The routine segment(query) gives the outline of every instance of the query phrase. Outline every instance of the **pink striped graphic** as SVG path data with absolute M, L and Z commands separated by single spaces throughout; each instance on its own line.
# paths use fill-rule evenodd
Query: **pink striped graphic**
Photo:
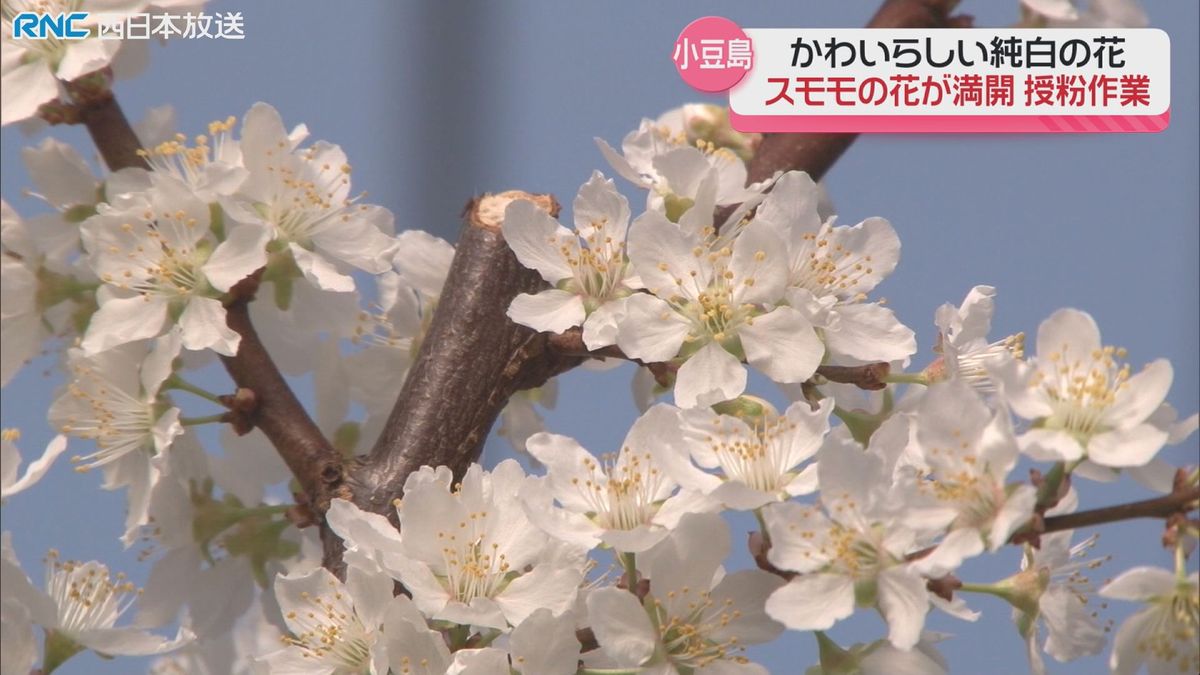
M 730 121 L 735 130 L 746 132 L 832 132 L 875 133 L 1154 133 L 1163 131 L 1169 125 L 1170 109 L 1159 115 L 1065 115 L 1043 116 L 1026 115 L 948 116 L 782 115 L 742 115 L 730 109 Z

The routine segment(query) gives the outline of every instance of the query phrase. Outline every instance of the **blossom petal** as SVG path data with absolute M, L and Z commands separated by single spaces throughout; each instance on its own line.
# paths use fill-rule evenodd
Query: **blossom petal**
M 270 241 L 272 233 L 268 228 L 257 225 L 246 224 L 232 227 L 227 238 L 215 250 L 203 266 L 202 271 L 212 286 L 223 292 L 227 292 L 237 283 L 265 265 L 267 261 L 266 245 Z
M 929 604 L 925 579 L 902 567 L 893 567 L 882 572 L 878 577 L 878 594 L 880 610 L 887 620 L 889 628 L 889 641 L 898 649 L 909 649 L 919 641 Z
M 849 617 L 854 611 L 855 598 L 853 580 L 847 576 L 823 573 L 798 576 L 776 591 L 768 598 L 765 607 L 767 615 L 794 630 L 824 630 L 833 626 L 837 621 Z
M 630 162 L 605 141 L 599 138 L 593 138 L 603 156 L 617 174 L 639 186 L 645 187 L 649 186 L 648 179 L 632 167 Z
M 619 332 L 619 327 L 626 314 L 627 299 L 619 299 L 606 302 L 589 314 L 583 325 L 583 340 L 588 349 L 593 350 L 616 344 Z
M 710 342 L 689 358 L 679 369 L 674 390 L 677 405 L 684 408 L 707 406 L 735 398 L 745 392 L 747 373 L 740 361 L 716 342 Z
M 1089 440 L 1087 446 L 1087 456 L 1091 461 L 1104 466 L 1119 467 L 1142 466 L 1152 460 L 1165 443 L 1168 436 L 1167 432 L 1147 424 L 1141 424 L 1131 429 L 1110 431 L 1098 434 Z
M 505 239 L 521 264 L 540 273 L 544 279 L 552 284 L 571 277 L 574 273 L 562 250 L 567 241 L 576 239 L 576 235 L 565 228 L 547 212 L 529 200 L 517 199 L 507 205 L 502 225 L 502 231 Z
M 1075 438 L 1065 431 L 1039 428 L 1029 430 L 1017 438 L 1021 451 L 1037 461 L 1073 461 L 1082 457 L 1084 448 Z
M 1037 339 L 1037 356 L 1039 363 L 1051 363 L 1056 353 L 1067 362 L 1082 359 L 1090 362 L 1092 353 L 1102 348 L 1099 328 L 1093 318 L 1088 314 L 1078 310 L 1066 308 L 1058 310 L 1040 324 Z
M 1166 397 L 1173 380 L 1173 370 L 1170 362 L 1165 359 L 1157 359 L 1127 381 L 1117 393 L 1116 400 L 1106 413 L 1108 423 L 1118 428 L 1126 428 L 1141 423 L 1149 418 L 1160 408 Z
M 606 178 L 600 171 L 594 171 L 588 181 L 581 186 L 573 204 L 573 214 L 575 226 L 580 235 L 586 238 L 595 233 L 601 235 L 601 243 L 605 237 L 610 237 L 614 241 L 624 241 L 630 217 L 630 207 L 627 199 L 617 191 L 612 180 Z
M 1019 485 L 1013 493 L 1009 495 L 1004 504 L 994 518 L 988 533 L 988 547 L 990 551 L 995 551 L 1005 545 L 1011 534 L 1024 524 L 1032 517 L 1037 498 L 1037 489 L 1030 485 Z
M 776 304 L 783 298 L 788 278 L 788 269 L 785 244 L 771 228 L 752 222 L 741 230 L 733 244 L 732 254 L 729 264 L 729 270 L 734 276 L 731 282 L 734 286 L 733 293 L 734 302 L 738 304 Z
M 818 211 L 818 204 L 820 200 L 820 191 L 807 173 L 800 171 L 789 171 L 779 178 L 756 212 L 755 220 L 769 224 L 782 234 L 793 231 L 806 232 L 816 232 L 823 223 Z
M 350 292 L 356 290 L 353 278 L 338 271 L 334 264 L 319 255 L 291 242 L 289 248 L 298 267 L 306 279 L 318 288 L 326 291 L 343 292 Z
M 617 344 L 627 356 L 650 363 L 668 361 L 676 356 L 690 330 L 690 323 L 660 298 L 644 293 L 638 293 L 627 298 L 625 317 L 618 325 Z
M 396 269 L 408 284 L 427 297 L 439 297 L 455 252 L 454 247 L 443 239 L 419 230 L 406 230 L 396 237 L 398 247 L 394 262 Z
M 667 298 L 676 295 L 691 297 L 698 295 L 699 290 L 708 287 L 712 272 L 712 265 L 704 258 L 693 253 L 699 244 L 697 237 L 688 235 L 659 212 L 651 210 L 644 213 L 636 219 L 628 236 L 628 254 L 646 288 L 660 297 Z
M 916 350 L 915 333 L 898 320 L 892 310 L 873 303 L 842 305 L 836 311 L 839 320 L 837 326 L 826 330 L 825 335 L 827 346 L 831 352 L 863 361 L 888 361 L 907 360 Z
M 1099 589 L 1098 594 L 1103 597 L 1121 600 L 1144 602 L 1158 596 L 1166 596 L 1172 593 L 1177 582 L 1176 575 L 1171 571 L 1159 568 L 1142 566 L 1124 571 Z
M 67 437 L 60 434 L 50 441 L 41 457 L 29 464 L 22 476 L 10 485 L 5 486 L 0 493 L 0 498 L 7 498 L 24 490 L 38 482 L 52 466 L 54 462 L 67 448 Z M 15 474 L 16 468 L 15 464 L 12 468 Z M 6 462 L 11 458 L 5 456 Z
M 545 562 L 534 567 L 532 571 L 516 578 L 494 599 L 501 608 L 505 617 L 511 625 L 518 625 L 539 608 L 546 608 L 555 613 L 561 614 L 574 606 L 578 587 L 583 580 L 582 574 L 576 569 L 569 567 L 557 567 L 553 564 Z
M 810 378 L 820 364 L 826 348 L 808 320 L 801 312 L 793 308 L 784 306 L 756 318 L 738 330 L 749 363 L 776 382 L 785 383 L 796 383 L 803 382 Z
M 59 79 L 69 81 L 77 79 L 84 75 L 103 68 L 109 64 L 117 51 L 122 45 L 123 41 L 117 40 L 85 39 L 81 41 L 70 43 L 65 55 L 59 63 L 56 74 Z
M 102 304 L 90 320 L 86 334 L 81 345 L 86 354 L 92 355 L 132 341 L 154 337 L 160 334 L 167 319 L 167 301 L 156 298 L 146 299 L 140 296 L 129 298 L 111 298 Z
M 398 243 L 390 233 L 394 230 L 394 216 L 389 209 L 374 205 L 358 208 L 346 220 L 339 222 L 337 227 L 320 230 L 313 234 L 313 244 L 321 252 L 372 274 L 380 274 L 391 270 Z
M 557 333 L 579 325 L 585 320 L 586 312 L 582 298 L 577 294 L 557 289 L 550 289 L 534 294 L 521 294 L 514 298 L 507 312 L 508 317 L 516 323 L 526 326 L 540 332 L 552 332 Z
M 574 672 L 577 668 L 581 647 L 575 635 L 575 623 L 565 616 L 557 616 L 548 609 L 542 608 L 535 611 L 511 632 L 509 646 L 514 666 L 525 675 L 531 675 Z
M 1056 585 L 1050 587 L 1039 600 L 1040 616 L 1045 620 L 1049 633 L 1043 649 L 1061 663 L 1100 652 L 1106 644 L 1106 635 L 1092 614 L 1092 608 L 1080 602 L 1075 592 L 1063 585 Z
M 609 587 L 589 592 L 586 601 L 591 626 L 601 647 L 615 662 L 618 667 L 635 668 L 641 665 L 654 654 L 656 646 L 656 632 L 642 606 L 632 594 L 623 589 Z
M 184 347 L 191 350 L 211 349 L 223 355 L 234 356 L 237 352 L 241 336 L 226 325 L 226 311 L 220 301 L 210 298 L 195 297 L 190 300 L 179 319 Z
M 3 91 L 2 105 L 0 103 L 0 125 L 6 125 L 35 116 L 40 106 L 58 95 L 58 82 L 47 66 L 46 61 L 34 60 L 19 66 L 4 74 L 0 86 Z

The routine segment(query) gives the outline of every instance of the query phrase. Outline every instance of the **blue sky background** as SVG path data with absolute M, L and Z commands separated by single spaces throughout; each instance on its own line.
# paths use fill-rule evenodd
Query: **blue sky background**
M 399 227 L 425 229 L 453 241 L 462 205 L 475 193 L 515 188 L 555 194 L 565 205 L 594 168 L 610 173 L 591 140 L 596 135 L 616 144 L 639 120 L 698 97 L 680 81 L 668 56 L 680 28 L 699 16 L 720 13 L 747 27 L 859 27 L 870 17 L 876 2 L 731 2 L 670 0 L 651 3 L 408 3 L 295 1 L 286 3 L 213 2 L 211 10 L 241 9 L 246 15 L 246 41 L 178 41 L 154 47 L 148 72 L 115 88 L 131 119 L 149 107 L 172 102 L 182 131 L 198 133 L 208 121 L 242 114 L 257 100 L 273 103 L 288 124 L 307 123 L 314 138 L 341 144 L 354 164 L 355 187 L 394 211 Z M 1186 415 L 1197 409 L 1198 169 L 1197 2 L 1146 2 L 1152 25 L 1168 30 L 1172 46 L 1172 125 L 1156 135 L 892 135 L 860 138 L 826 178 L 843 224 L 878 215 L 892 220 L 904 245 L 900 268 L 878 289 L 905 323 L 917 331 L 921 350 L 913 364 L 925 365 L 935 335 L 932 312 L 945 301 L 959 302 L 972 285 L 986 282 L 1000 290 L 993 334 L 1036 333 L 1038 323 L 1056 309 L 1069 305 L 1093 313 L 1107 343 L 1127 347 L 1135 368 L 1159 356 L 1171 359 L 1177 376 L 1169 400 Z M 12 531 L 16 550 L 31 577 L 40 578 L 39 558 L 52 546 L 73 558 L 98 558 L 142 581 L 150 568 L 118 543 L 124 495 L 98 491 L 99 475 L 77 475 L 62 461 L 42 483 L 3 506 L 3 529 Z M 576 371 L 566 376 L 548 426 L 598 452 L 615 450 L 637 414 L 628 396 L 629 366 L 603 373 Z M 933 615 L 927 627 L 959 636 L 942 645 L 954 672 L 1002 675 L 1025 670 L 1020 641 L 1001 602 L 971 597 L 986 616 L 976 626 Z M 25 369 L 3 392 L 2 425 L 21 428 L 24 457 L 32 460 L 52 436 L 43 416 L 59 379 L 39 362 Z M 1153 522 L 1107 526 L 1095 553 L 1116 556 L 1093 580 L 1098 581 L 1137 564 L 1169 564 Z M 20 147 L 41 139 L 3 129 L 2 193 L 23 215 L 37 212 L 40 204 L 19 194 L 31 184 L 20 161 Z M 791 632 L 774 645 L 751 652 L 775 673 L 800 672 L 817 658 L 812 637 Z M 967 0 L 961 7 L 983 26 L 1011 25 L 1017 15 L 1016 1 Z M 1016 571 L 1016 548 L 962 570 L 964 580 L 988 582 Z M 1146 492 L 1124 479 L 1112 486 L 1086 485 L 1084 507 L 1147 497 Z M 135 661 L 79 656 L 59 673 L 124 673 L 141 668 Z M 866 614 L 830 632 L 842 645 L 882 636 L 883 623 Z M 1052 673 L 1101 672 L 1106 655 L 1050 667 Z M 1173 463 L 1197 463 L 1195 439 L 1162 454 Z M 48 131 L 92 153 L 81 130 L 59 128 Z M 484 457 L 488 465 L 507 455 L 507 443 L 492 439 Z M 1129 607 L 1116 603 L 1102 614 L 1119 621 Z M 772 386 L 760 379 L 751 385 L 777 398 Z M 745 531 L 734 531 L 738 551 Z

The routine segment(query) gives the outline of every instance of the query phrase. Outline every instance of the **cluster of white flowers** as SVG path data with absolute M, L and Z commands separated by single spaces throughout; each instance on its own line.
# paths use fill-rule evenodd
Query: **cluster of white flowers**
M 1200 583 L 1188 567 L 1195 525 L 1176 525 L 1174 569 L 1134 568 L 1095 589 L 1088 578 L 1095 537 L 1072 546 L 1072 531 L 1039 532 L 1044 519 L 1076 510 L 1078 478 L 1110 480 L 1123 472 L 1161 494 L 1197 487 L 1197 470 L 1177 472 L 1157 455 L 1197 431 L 1197 415 L 1182 420 L 1166 402 L 1174 371 L 1161 358 L 1135 372 L 1124 349 L 1104 345 L 1092 317 L 1074 308 L 1057 311 L 1037 327 L 1035 352 L 1026 356 L 1024 334 L 990 339 L 996 289 L 980 285 L 934 314 L 940 337 L 924 370 L 904 372 L 918 352 L 915 334 L 872 294 L 899 263 L 900 237 L 882 217 L 839 226 L 819 184 L 795 170 L 747 186 L 747 161 L 761 139 L 733 131 L 722 108 L 693 104 L 644 122 L 616 148 L 598 143 L 616 173 L 647 193 L 641 212 L 598 170 L 575 196 L 570 229 L 530 201 L 512 201 L 500 228 L 518 261 L 545 279 L 543 290 L 517 296 L 507 309 L 511 320 L 540 332 L 578 331 L 586 348 L 653 368 L 660 390 L 638 392 L 643 411 L 618 447 L 594 454 L 568 436 L 547 432 L 534 405 L 554 402 L 554 382 L 511 399 L 500 430 L 537 470 L 511 459 L 455 477 L 447 466 L 413 472 L 386 517 L 337 498 L 324 517 L 344 548 L 340 575 L 324 568 L 316 528 L 295 529 L 296 511 L 280 499 L 289 472 L 260 432 L 222 426 L 219 454 L 206 452 L 197 426 L 231 421 L 237 395 L 217 396 L 194 382 L 213 355 L 236 356 L 242 337 L 226 325 L 230 304 L 245 302 L 273 361 L 289 376 L 312 375 L 317 426 L 345 457 L 361 454 L 379 433 L 428 329 L 454 256 L 452 245 L 422 231 L 394 232 L 392 214 L 351 191 L 351 167 L 341 148 L 287 127 L 274 107 L 258 102 L 241 119 L 227 118 L 192 137 L 167 131 L 170 114 L 159 111 L 141 131 L 147 168 L 96 174 L 71 147 L 50 139 L 23 154 L 39 196 L 53 211 L 27 220 L 3 202 L 0 381 L 6 386 L 34 359 L 55 359 L 67 377 L 47 415 L 58 436 L 22 472 L 17 429 L 4 430 L 0 495 L 6 500 L 34 486 L 70 446 L 76 471 L 101 470 L 106 490 L 124 489 L 129 503 L 121 541 L 154 562 L 143 592 L 100 563 L 46 558 L 44 591 L 27 577 L 6 534 L 0 561 L 4 673 L 50 672 L 77 653 L 158 656 L 153 673 L 541 675 L 617 673 L 752 675 L 767 672 L 746 650 L 791 630 L 814 632 L 822 659 L 809 673 L 944 673 L 947 667 L 925 622 L 933 609 L 970 622 L 978 617 L 962 596 L 986 593 L 1009 601 L 1034 673 L 1044 673 L 1043 652 L 1062 662 L 1104 650 L 1107 630 L 1089 603 L 1092 594 L 1146 605 L 1117 629 L 1110 664 L 1116 674 L 1199 669 Z M 4 123 L 32 116 L 77 77 L 107 67 L 120 44 L 90 40 L 42 45 L 6 39 L 4 69 Z M 1020 570 L 992 584 L 956 578 L 964 562 L 1015 542 L 1024 552 Z M 758 568 L 726 571 L 733 540 L 724 511 L 752 512 L 760 527 L 750 546 Z M 842 648 L 823 632 L 862 610 L 882 617 L 879 641 Z M 783 411 L 748 391 L 747 364 L 793 396 Z M 1070 3 L 1024 0 L 1043 22 L 1083 20 Z M 868 400 L 832 375 L 870 369 L 883 391 Z M 1022 459 L 1044 470 L 1032 484 L 1015 472 Z M 110 11 L 140 11 L 147 1 L 101 3 Z M 33 627 L 44 629 L 40 660 Z

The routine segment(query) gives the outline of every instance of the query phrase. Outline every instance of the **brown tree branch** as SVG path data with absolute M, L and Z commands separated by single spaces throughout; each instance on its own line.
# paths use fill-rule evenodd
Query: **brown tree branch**
M 1164 496 L 1145 500 L 1048 517 L 1035 514 L 1028 523 L 1010 536 L 1008 543 L 1017 544 L 1034 541 L 1043 534 L 1099 525 L 1126 520 L 1146 518 L 1169 519 L 1176 515 L 1200 508 L 1200 487 L 1177 486 L 1173 492 Z M 937 549 L 936 545 L 907 554 L 906 559 L 912 561 L 925 557 Z
M 139 153 L 142 149 L 141 144 L 111 90 L 105 85 L 100 87 L 93 81 L 98 75 L 67 85 L 75 104 L 74 109 L 87 129 L 96 147 L 108 168 L 112 171 L 133 167 L 148 169 L 149 165 Z
M 404 482 L 411 473 L 423 466 L 448 465 L 458 477 L 480 456 L 484 442 L 499 413 L 515 391 L 539 386 L 556 374 L 581 363 L 580 357 L 547 350 L 547 336 L 509 321 L 506 310 L 516 294 L 540 290 L 545 284 L 538 273 L 519 264 L 500 231 L 505 207 L 514 200 L 528 200 L 556 216 L 560 207 L 551 196 L 512 191 L 473 199 L 466 209 L 464 227 L 431 324 L 383 431 L 372 451 L 352 468 L 351 481 L 356 503 L 363 509 L 397 518 L 392 502 L 402 495 Z
M 1045 517 L 1041 529 L 1041 533 L 1070 530 L 1125 520 L 1144 518 L 1168 518 L 1174 514 L 1195 509 L 1200 505 L 1200 486 L 1188 489 L 1180 490 L 1161 497 L 1130 503 L 1093 509 L 1069 514 Z M 1017 539 L 1017 532 L 1012 539 Z
M 221 361 L 237 385 L 253 392 L 254 404 L 246 417 L 253 425 L 261 430 L 277 450 L 305 492 L 307 504 L 322 515 L 334 497 L 350 498 L 345 482 L 341 456 L 325 437 L 300 403 L 276 366 L 250 320 L 249 309 L 258 281 L 256 275 L 245 279 L 232 289 L 233 300 L 226 305 L 226 323 L 242 337 L 237 354 L 233 356 L 222 356 Z

